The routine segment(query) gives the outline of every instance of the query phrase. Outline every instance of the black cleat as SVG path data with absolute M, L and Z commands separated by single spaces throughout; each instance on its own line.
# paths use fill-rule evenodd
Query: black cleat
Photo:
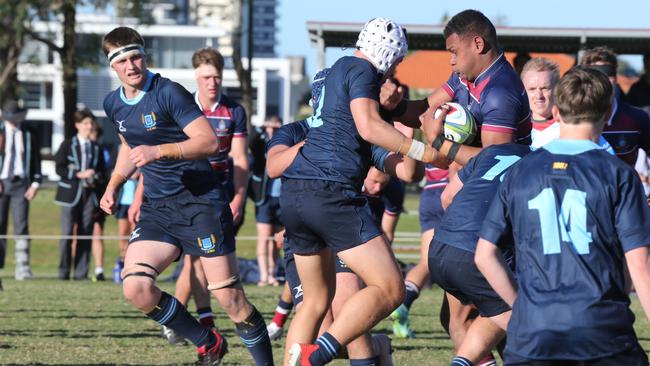
M 216 366 L 220 365 L 223 358 L 228 351 L 228 346 L 226 338 L 214 330 L 211 331 L 218 341 L 210 348 L 206 345 L 198 348 L 198 361 L 194 364 L 197 366 Z

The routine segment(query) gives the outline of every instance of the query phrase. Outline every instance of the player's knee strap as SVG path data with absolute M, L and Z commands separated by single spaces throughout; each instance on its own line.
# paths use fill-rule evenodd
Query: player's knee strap
M 233 287 L 239 283 L 240 281 L 239 277 L 236 275 L 234 275 L 223 281 L 217 282 L 208 282 L 208 290 L 213 291 L 211 290 L 216 290 L 226 288 Z
M 135 263 L 135 264 L 125 267 L 121 273 L 122 281 L 129 277 L 134 276 L 146 277 L 151 278 L 154 282 L 160 273 L 156 268 L 148 264 L 144 263 Z

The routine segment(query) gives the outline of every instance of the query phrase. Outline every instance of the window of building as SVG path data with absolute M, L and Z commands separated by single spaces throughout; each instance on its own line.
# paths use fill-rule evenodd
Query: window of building
M 52 82 L 26 82 L 21 84 L 21 86 L 25 93 L 22 97 L 25 107 L 33 109 L 52 109 Z

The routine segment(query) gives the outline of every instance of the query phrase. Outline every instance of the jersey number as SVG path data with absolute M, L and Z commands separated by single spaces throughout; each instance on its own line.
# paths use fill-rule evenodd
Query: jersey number
M 582 255 L 589 254 L 589 245 L 592 241 L 591 233 L 587 231 L 586 192 L 572 189 L 567 189 L 560 207 L 559 214 L 556 206 L 556 199 L 555 194 L 551 188 L 545 188 L 534 198 L 528 201 L 528 208 L 531 210 L 538 210 L 543 244 L 544 255 L 561 253 L 561 242 L 568 242 L 572 244 L 578 254 Z
M 491 181 L 502 173 L 516 162 L 522 158 L 520 156 L 512 155 L 504 156 L 498 155 L 494 158 L 499 161 L 481 177 L 486 180 Z M 503 181 L 503 176 L 501 176 L 500 180 Z
M 314 106 L 314 112 L 312 116 L 308 120 L 309 127 L 312 128 L 320 127 L 323 123 L 321 116 L 325 94 L 325 87 L 323 84 L 319 98 L 316 102 L 316 106 Z

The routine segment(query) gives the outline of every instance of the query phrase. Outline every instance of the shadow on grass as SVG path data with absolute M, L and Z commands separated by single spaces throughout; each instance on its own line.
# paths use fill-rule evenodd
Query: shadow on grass
M 445 350 L 451 350 L 455 349 L 451 345 L 447 346 L 441 345 L 433 346 L 430 344 L 415 345 L 415 344 L 404 345 L 400 345 L 392 344 L 392 348 L 393 348 L 395 352 L 402 351 L 412 351 L 425 350 L 423 349 L 430 350 L 436 350 L 440 351 Z

